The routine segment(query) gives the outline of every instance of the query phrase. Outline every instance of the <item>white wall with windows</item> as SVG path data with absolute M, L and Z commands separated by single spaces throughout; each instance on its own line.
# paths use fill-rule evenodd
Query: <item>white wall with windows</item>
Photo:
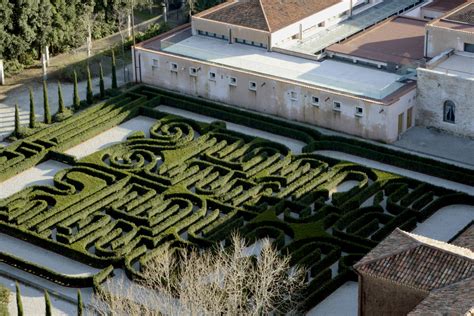
M 327 128 L 366 138 L 388 142 L 396 141 L 400 134 L 412 125 L 405 122 L 401 130 L 398 126 L 398 115 L 406 112 L 414 104 L 415 88 L 391 100 L 380 101 L 372 100 L 320 88 L 276 77 L 266 76 L 241 69 L 228 67 L 162 52 L 138 48 L 136 55 L 140 59 L 141 71 L 139 78 L 145 83 L 162 87 L 182 93 L 205 98 L 249 109 Z M 159 60 L 159 71 L 153 70 L 155 61 Z
M 310 36 L 315 33 L 338 23 L 348 18 L 350 15 L 351 1 L 352 3 L 353 13 L 358 13 L 378 3 L 382 2 L 382 0 L 344 0 L 326 9 L 316 13 L 310 16 L 272 33 L 271 40 L 271 46 L 277 46 L 288 40 L 295 39 L 299 36 L 301 29 L 303 39 L 308 36 Z

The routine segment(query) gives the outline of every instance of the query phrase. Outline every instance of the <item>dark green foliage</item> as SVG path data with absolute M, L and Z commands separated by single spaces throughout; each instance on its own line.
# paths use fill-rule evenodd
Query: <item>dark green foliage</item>
M 58 113 L 64 114 L 66 111 L 66 107 L 65 107 L 63 98 L 61 85 L 59 81 L 58 84 Z
M 80 100 L 78 88 L 78 83 L 77 74 L 75 70 L 74 73 L 74 80 L 73 97 L 73 108 L 77 110 L 80 108 Z
M 10 293 L 10 291 L 6 288 L 1 285 L 0 286 L 0 315 L 6 315 L 8 316 L 8 308 Z
M 32 88 L 29 88 L 29 101 L 30 99 L 29 108 L 29 127 L 31 128 L 35 128 L 36 124 L 35 109 L 34 99 L 33 92 Z
M 104 76 L 102 64 L 101 63 L 99 64 L 100 72 L 99 70 L 100 82 L 99 81 L 100 88 L 100 98 L 103 99 L 105 98 L 105 89 Z
M 22 301 L 20 288 L 18 283 L 17 281 L 15 285 L 16 289 L 16 298 L 17 312 L 18 316 L 23 316 L 24 314 L 23 310 L 23 306 Z
M 45 316 L 52 316 L 52 310 L 51 301 L 47 290 L 46 289 L 44 293 L 45 303 Z
M 48 94 L 47 82 L 45 81 L 43 81 L 43 99 L 44 119 L 44 123 L 47 124 L 51 124 L 52 120 L 51 117 L 49 101 Z
M 93 23 L 92 38 L 98 39 L 118 31 L 118 25 L 117 16 L 130 10 L 131 1 L 115 0 L 100 1 L 82 0 L 1 0 L 0 5 L 0 57 L 5 60 L 5 64 L 7 75 L 11 75 L 22 71 L 25 66 L 31 66 L 40 56 L 47 44 L 50 49 L 50 53 L 57 54 L 82 46 L 86 41 L 88 24 Z M 135 5 L 141 6 L 148 1 L 140 0 L 134 0 Z
M 18 106 L 16 103 L 15 108 L 15 126 L 14 133 L 16 137 L 19 137 L 21 133 L 21 128 L 19 112 Z
M 15 237 L 26 239 L 34 244 L 103 270 L 100 277 L 72 278 L 1 253 L 0 260 L 62 285 L 83 287 L 100 284 L 114 268 L 123 267 L 130 278 L 140 278 L 141 274 L 135 268 L 135 263 L 147 261 L 160 246 L 168 243 L 177 248 L 192 245 L 206 247 L 227 239 L 232 231 L 239 230 L 244 237 L 252 241 L 265 237 L 272 238 L 276 247 L 283 253 L 292 255 L 292 263 L 305 266 L 311 279 L 304 304 L 308 310 L 346 282 L 357 278 L 350 267 L 397 227 L 411 229 L 442 207 L 458 203 L 474 205 L 474 198 L 407 178 L 310 153 L 294 154 L 283 145 L 228 130 L 223 122 L 201 123 L 155 110 L 156 104 L 164 104 L 213 116 L 220 119 L 297 139 L 316 148 L 327 138 L 309 128 L 248 112 L 143 86 L 139 86 L 116 97 L 90 107 L 66 120 L 48 127 L 0 152 L 0 181 L 47 159 L 52 159 L 70 164 L 71 168 L 58 172 L 53 186 L 30 187 L 0 201 L 0 230 Z M 137 115 L 143 115 L 157 120 L 149 134 L 134 132 L 125 141 L 77 160 L 63 152 L 69 148 Z M 356 185 L 345 192 L 331 193 L 346 181 L 356 181 Z M 441 165 L 448 175 L 459 171 L 455 166 Z M 337 269 L 332 274 L 330 268 L 337 263 Z M 385 195 L 387 199 L 387 208 L 382 207 Z M 55 241 L 50 235 L 56 229 Z
M 116 68 L 116 63 L 115 54 L 113 50 L 112 51 L 112 89 L 116 89 L 118 88 Z
M 78 290 L 77 295 L 77 314 L 78 316 L 82 316 L 84 315 L 83 308 L 83 303 L 82 299 L 81 292 L 82 291 Z
M 91 74 L 89 66 L 87 68 L 87 94 L 86 99 L 88 104 L 91 105 L 93 102 L 93 94 L 92 81 Z

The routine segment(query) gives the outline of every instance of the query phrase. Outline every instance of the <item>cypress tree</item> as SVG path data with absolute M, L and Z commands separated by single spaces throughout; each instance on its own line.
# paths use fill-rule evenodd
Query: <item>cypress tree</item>
M 73 106 L 76 110 L 80 108 L 80 96 L 79 98 L 78 86 L 77 73 L 78 72 L 74 71 L 74 84 L 73 101 Z
M 105 89 L 104 76 L 102 64 L 100 62 L 99 66 L 100 70 L 100 97 L 101 99 L 105 98 Z
M 35 128 L 36 124 L 35 117 L 35 111 L 34 100 L 33 91 L 31 87 L 29 89 L 30 104 L 29 127 L 31 128 Z
M 52 316 L 52 311 L 50 298 L 48 293 L 49 292 L 45 290 L 44 295 L 46 308 L 45 306 L 45 315 L 48 316 Z
M 16 294 L 17 312 L 18 316 L 23 316 L 23 307 L 22 302 L 20 289 L 17 281 L 16 283 Z
M 77 295 L 78 306 L 77 307 L 77 315 L 79 316 L 83 316 L 83 304 L 82 299 L 81 292 L 82 291 L 78 290 Z
M 14 133 L 17 138 L 20 134 L 20 121 L 18 105 L 16 103 L 15 108 L 15 128 Z
M 114 50 L 112 50 L 112 89 L 117 89 L 118 87 L 117 80 L 116 67 L 116 63 Z
M 58 82 L 58 113 L 65 113 L 66 110 L 63 99 L 62 90 L 60 82 Z
M 93 97 L 92 84 L 92 80 L 89 65 L 87 68 L 87 102 L 89 105 L 93 103 Z
M 44 123 L 49 124 L 51 123 L 51 117 L 49 104 L 48 95 L 47 85 L 46 81 L 43 81 L 43 96 L 44 114 Z

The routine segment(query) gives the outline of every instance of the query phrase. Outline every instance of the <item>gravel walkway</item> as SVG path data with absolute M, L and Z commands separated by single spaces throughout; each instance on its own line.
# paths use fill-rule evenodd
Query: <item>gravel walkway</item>
M 469 194 L 474 196 L 474 187 L 443 179 L 412 171 L 393 166 L 368 159 L 367 159 L 352 155 L 334 151 L 315 151 L 314 153 L 324 156 L 332 158 L 351 162 L 363 165 L 372 168 L 381 170 L 414 179 L 432 184 L 441 187 Z
M 319 304 L 309 311 L 306 315 L 309 316 L 331 316 L 335 315 L 342 316 L 358 316 L 358 282 L 346 282 L 334 292 Z
M 102 270 L 94 268 L 63 256 L 56 253 L 34 245 L 30 243 L 10 236 L 2 233 L 0 233 L 0 252 L 6 253 L 17 257 L 29 262 L 39 265 L 57 272 L 63 274 L 76 277 L 81 276 L 88 276 L 93 275 Z
M 129 135 L 135 131 L 143 131 L 147 137 L 150 135 L 149 131 L 152 126 L 156 123 L 155 119 L 150 118 L 143 116 L 138 116 L 120 125 L 110 129 L 78 145 L 66 151 L 67 154 L 72 155 L 78 158 L 81 158 L 117 143 L 124 141 L 127 137 Z
M 22 190 L 27 187 L 34 185 L 52 185 L 54 176 L 57 172 L 70 166 L 56 161 L 48 160 L 48 161 L 41 163 L 36 166 L 29 169 L 0 183 L 0 200 Z
M 446 242 L 450 240 L 469 223 L 474 220 L 474 206 L 466 205 L 450 205 L 439 210 L 425 221 L 417 226 L 412 232 L 419 235 Z

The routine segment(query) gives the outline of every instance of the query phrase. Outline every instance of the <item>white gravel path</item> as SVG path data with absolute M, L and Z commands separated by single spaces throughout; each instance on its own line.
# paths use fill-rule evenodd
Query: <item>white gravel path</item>
M 20 289 L 22 296 L 22 303 L 24 311 L 24 315 L 28 316 L 33 315 L 45 315 L 45 307 L 44 292 L 21 283 L 19 283 Z M 58 315 L 76 315 L 77 313 L 75 305 L 66 301 L 57 298 L 57 297 L 50 295 L 52 306 L 52 311 L 54 316 Z M 15 282 L 11 280 L 0 276 L 0 284 L 10 290 L 10 299 L 8 307 L 10 316 L 16 316 L 17 314 L 16 295 Z
M 0 252 L 6 253 L 38 265 L 45 267 L 62 274 L 73 276 L 89 276 L 98 273 L 100 270 L 78 262 L 56 253 L 34 245 L 30 243 L 10 236 L 2 233 L 0 233 Z
M 309 316 L 358 316 L 358 282 L 346 282 L 334 292 L 319 304 L 309 311 L 306 315 Z
M 67 168 L 71 166 L 56 161 L 48 160 L 48 161 L 41 163 L 34 167 L 28 169 L 15 176 L 12 177 L 0 183 L 0 200 L 22 190 L 27 187 L 34 185 L 52 185 L 54 176 L 58 171 Z
M 333 151 L 315 151 L 314 153 L 324 156 L 332 158 L 351 162 L 366 166 L 370 168 L 378 169 L 407 177 L 432 184 L 441 187 L 469 194 L 474 196 L 474 187 L 447 180 L 413 171 L 408 170 L 393 166 L 368 159 L 344 153 Z
M 236 124 L 226 121 L 224 121 L 228 130 L 230 130 L 242 133 L 246 135 L 258 137 L 262 138 L 285 145 L 293 152 L 298 154 L 302 152 L 302 149 L 306 144 L 300 141 L 286 137 L 267 132 L 252 128 Z M 206 123 L 210 123 L 218 120 L 218 119 L 184 110 L 175 108 L 168 106 L 162 105 L 154 108 L 162 112 L 163 112 L 180 116 L 197 121 Z
M 447 242 L 451 239 L 470 222 L 474 220 L 474 206 L 466 205 L 450 205 L 439 210 L 425 221 L 417 226 L 412 232 L 419 235 L 442 241 Z
M 81 158 L 117 143 L 124 141 L 129 135 L 135 131 L 143 131 L 148 138 L 149 134 L 149 128 L 155 124 L 156 120 L 145 116 L 138 116 L 120 125 L 110 129 L 78 145 L 66 151 L 67 154 L 72 155 L 78 158 Z

